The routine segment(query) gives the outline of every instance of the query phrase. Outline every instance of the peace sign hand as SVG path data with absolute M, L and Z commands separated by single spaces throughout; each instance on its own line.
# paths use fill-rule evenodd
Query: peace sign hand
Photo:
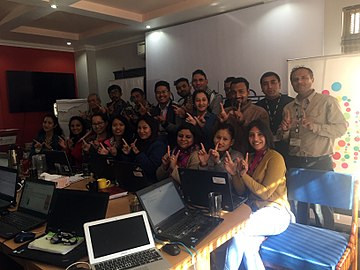
M 202 128 L 205 126 L 206 122 L 205 117 L 204 119 L 204 115 L 200 115 L 202 116 L 195 116 L 194 118 L 197 124 Z
M 222 123 L 227 121 L 229 117 L 229 113 L 226 112 L 222 103 L 220 103 L 221 110 L 219 114 L 218 113 L 218 117 L 220 121 L 221 123 L 222 121 Z
M 135 139 L 133 143 L 132 142 L 130 146 L 132 150 L 136 155 L 140 153 L 138 152 L 140 152 L 136 146 L 137 139 Z
M 218 142 L 215 146 L 215 149 L 211 149 L 210 148 L 209 153 L 216 165 L 217 164 L 220 162 L 220 155 L 218 151 L 218 148 L 219 144 Z
M 131 149 L 131 148 L 128 143 L 127 143 L 125 139 L 122 139 L 123 143 L 122 152 L 127 155 L 130 153 Z
M 176 151 L 178 152 L 174 155 L 174 152 L 170 157 L 170 169 L 173 170 L 174 170 L 177 165 L 177 162 L 180 151 Z
M 201 148 L 198 152 L 199 162 L 200 160 L 200 166 L 204 167 L 208 165 L 208 161 L 210 157 L 211 156 L 207 153 L 205 148 L 203 144 L 201 142 Z
M 187 117 L 185 121 L 188 123 L 192 124 L 192 125 L 196 126 L 197 122 L 195 119 L 191 114 L 187 113 L 186 112 Z
M 249 154 L 247 152 L 246 155 L 245 160 L 243 159 L 240 160 L 238 157 L 239 160 L 238 165 L 238 169 L 241 176 L 242 176 L 247 173 L 249 165 L 248 164 L 248 158 Z
M 165 170 L 167 170 L 169 168 L 170 162 L 170 155 L 171 157 L 170 151 L 170 147 L 168 144 L 167 148 L 167 152 L 163 155 L 162 160 L 162 165 Z
M 239 121 L 244 121 L 244 116 L 242 112 L 241 111 L 241 107 L 242 103 L 240 102 L 239 102 L 237 110 L 234 111 L 234 115 L 236 116 Z
M 101 142 L 97 151 L 99 153 L 97 154 L 103 155 L 107 155 L 109 154 L 109 150 L 105 148 L 105 147 Z
M 238 162 L 234 162 L 231 157 L 230 153 L 227 151 L 226 150 L 226 155 L 224 159 L 224 167 L 227 172 L 231 175 L 233 176 L 237 174 L 237 172 Z
M 284 110 L 284 116 L 282 121 L 280 125 L 280 128 L 284 131 L 288 131 L 290 128 L 292 123 L 290 111 L 288 110 Z

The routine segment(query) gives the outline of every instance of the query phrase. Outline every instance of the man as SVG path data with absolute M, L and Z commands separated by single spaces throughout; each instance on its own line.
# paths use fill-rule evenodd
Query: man
M 160 134 L 166 136 L 168 143 L 171 147 L 171 148 L 175 145 L 176 141 L 176 135 L 177 129 L 180 123 L 179 119 L 176 115 L 174 111 L 172 100 L 170 99 L 171 95 L 170 86 L 167 81 L 158 81 L 155 85 L 155 96 L 158 103 L 151 113 L 154 118 L 158 121 L 160 125 L 159 130 Z
M 233 104 L 236 104 L 236 93 L 233 91 L 231 91 L 231 82 L 236 78 L 234 77 L 227 77 L 224 81 L 224 90 L 226 97 L 225 101 L 224 102 L 224 108 L 227 108 L 235 105 Z
M 231 91 L 235 91 L 236 95 L 237 102 L 236 106 L 230 107 L 225 110 L 221 104 L 222 109 L 219 115 L 220 122 L 228 122 L 234 126 L 235 132 L 235 138 L 234 149 L 240 151 L 245 155 L 248 150 L 248 139 L 244 137 L 247 133 L 247 127 L 250 122 L 254 120 L 260 120 L 269 125 L 269 117 L 266 111 L 262 108 L 252 103 L 248 97 L 250 93 L 249 88 L 249 82 L 244 78 L 240 77 L 232 80 L 231 87 Z
M 218 93 L 208 87 L 208 82 L 207 77 L 204 71 L 199 69 L 195 70 L 192 74 L 192 85 L 194 89 L 194 90 L 198 90 L 205 91 L 208 95 L 210 99 L 209 106 L 210 111 L 215 114 L 219 114 L 221 110 L 222 98 L 221 94 Z
M 290 78 L 292 86 L 297 95 L 295 99 L 284 107 L 283 119 L 280 126 L 283 139 L 289 141 L 289 155 L 287 161 L 288 168 L 304 168 L 324 170 L 333 170 L 331 157 L 333 153 L 334 140 L 346 133 L 347 125 L 346 121 L 340 109 L 338 101 L 333 97 L 317 93 L 313 88 L 314 77 L 311 69 L 306 67 L 296 67 L 291 71 Z M 315 205 L 315 218 L 317 224 L 329 229 L 334 229 L 334 220 L 332 208 L 321 206 L 321 212 L 319 206 Z M 308 223 L 308 215 L 309 205 L 299 202 L 297 212 L 297 221 L 304 224 Z
M 187 78 L 178 78 L 174 83 L 174 87 L 175 85 L 178 95 L 181 97 L 179 101 L 179 106 L 175 105 L 174 106 L 174 110 L 177 116 L 184 118 L 186 117 L 186 113 L 188 113 L 192 114 L 193 112 L 193 103 L 192 99 L 191 86 Z
M 121 98 L 122 94 L 122 90 L 120 86 L 116 85 L 110 85 L 112 86 L 108 87 L 108 93 L 109 97 L 111 100 L 111 102 L 107 103 L 107 107 L 109 115 L 112 116 L 118 115 L 122 114 L 124 110 L 127 106 L 126 102 L 122 99 Z
M 282 119 L 283 109 L 285 105 L 294 100 L 293 98 L 287 95 L 283 95 L 280 93 L 281 89 L 281 83 L 279 75 L 274 72 L 270 71 L 263 74 L 260 79 L 260 85 L 265 98 L 255 104 L 263 108 L 268 112 L 270 123 L 270 127 L 272 132 L 274 136 L 276 150 L 282 154 L 284 158 L 288 150 L 288 147 L 285 141 L 280 141 L 277 137 L 277 132 L 281 123 Z
M 92 115 L 96 113 L 103 113 L 103 114 L 107 113 L 107 112 L 106 108 L 101 105 L 101 100 L 98 94 L 94 93 L 92 93 L 88 95 L 87 100 L 88 106 L 88 110 L 85 112 L 80 112 L 80 116 L 86 120 L 86 122 L 90 128 L 90 123 Z

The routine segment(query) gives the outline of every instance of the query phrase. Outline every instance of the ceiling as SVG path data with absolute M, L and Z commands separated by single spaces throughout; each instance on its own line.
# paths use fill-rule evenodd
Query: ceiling
M 117 45 L 126 42 L 144 40 L 144 32 L 182 23 L 230 11 L 260 4 L 272 0 L 147 0 L 0 0 L 0 44 L 7 45 L 54 49 L 72 51 L 84 48 L 100 49 Z M 58 8 L 54 9 L 49 6 L 54 1 L 58 4 Z M 145 29 L 146 25 L 150 25 L 152 29 Z M 71 41 L 71 45 L 66 44 Z

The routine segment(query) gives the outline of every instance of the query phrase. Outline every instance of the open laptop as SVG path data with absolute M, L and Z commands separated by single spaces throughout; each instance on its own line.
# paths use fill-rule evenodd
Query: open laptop
M 68 158 L 66 152 L 62 151 L 44 151 L 45 155 L 47 168 L 48 173 L 52 174 L 56 174 L 68 176 L 71 176 L 75 174 L 73 171 Z
M 0 166 L 0 209 L 4 209 L 8 207 L 16 202 L 16 196 L 17 174 L 17 170 L 6 167 Z
M 143 208 L 147 213 L 153 230 L 157 238 L 174 242 L 181 242 L 187 246 L 193 247 L 214 230 L 224 219 L 204 215 L 204 214 L 197 210 L 193 211 L 186 207 L 175 185 L 171 179 L 166 179 L 137 192 L 136 193 Z
M 78 236 L 84 236 L 83 225 L 87 222 L 105 218 L 109 199 L 109 194 L 104 192 L 91 192 L 79 190 L 61 189 L 56 189 L 54 195 L 51 206 L 51 210 L 48 217 L 46 229 L 46 232 L 58 232 L 58 231 L 70 233 L 74 233 Z
M 23 231 L 27 231 L 37 227 L 45 223 L 50 209 L 51 202 L 55 188 L 55 183 L 50 181 L 37 180 L 35 181 L 27 180 L 24 185 L 23 190 L 17 211 L 10 212 L 6 215 L 2 216 L 0 220 L 0 236 L 6 239 L 10 239 L 20 232 Z
M 85 236 L 89 260 L 92 269 L 143 269 L 156 270 L 169 269 L 170 265 L 162 256 L 156 248 L 146 213 L 143 211 L 133 213 L 86 223 L 84 225 Z M 117 267 L 111 268 L 107 265 L 109 265 L 113 264 Z
M 207 207 L 208 209 L 209 203 L 208 196 L 209 192 L 217 192 L 222 194 L 222 209 L 228 211 L 233 211 L 247 200 L 247 197 L 240 196 L 234 193 L 232 185 L 227 172 L 223 172 L 208 170 L 196 170 L 192 169 L 178 168 L 179 172 L 181 184 L 185 202 L 192 205 Z

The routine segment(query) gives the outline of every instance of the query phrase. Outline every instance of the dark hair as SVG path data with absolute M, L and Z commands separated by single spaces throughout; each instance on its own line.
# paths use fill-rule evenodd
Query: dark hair
M 114 85 L 116 84 L 109 86 L 107 90 L 108 94 L 110 94 L 110 92 L 114 90 L 117 90 L 121 93 L 119 94 L 122 94 L 122 90 L 120 86 L 118 85 Z
M 263 121 L 259 120 L 254 120 L 248 124 L 248 138 L 250 130 L 254 127 L 257 127 L 264 136 L 265 137 L 266 145 L 269 149 L 274 149 L 273 135 L 268 125 L 266 125 Z
M 249 89 L 249 84 L 248 80 L 242 77 L 237 77 L 239 78 L 234 78 L 231 83 L 231 87 L 233 84 L 244 83 L 248 91 Z
M 54 135 L 58 135 L 59 136 L 63 135 L 63 131 L 59 124 L 58 118 L 53 114 L 51 113 L 47 114 L 45 114 L 44 118 L 43 116 L 43 120 L 47 117 L 51 118 L 53 120 L 55 128 L 54 129 Z M 45 134 L 45 132 L 42 127 L 40 134 Z
M 311 79 L 313 79 L 314 75 L 313 76 L 313 72 L 310 68 L 303 66 L 298 66 L 294 67 L 291 71 L 290 76 L 290 80 L 292 79 L 293 73 L 301 69 L 303 69 L 307 70 L 309 74 Z
M 196 96 L 200 93 L 204 93 L 207 99 L 208 99 L 209 104 L 210 106 L 210 98 L 208 94 L 203 90 L 195 90 L 192 95 L 192 98 L 194 106 L 195 106 L 195 102 Z
M 174 86 L 175 86 L 181 82 L 186 82 L 189 86 L 189 80 L 186 78 L 182 77 L 174 81 Z
M 145 94 L 143 90 L 139 88 L 134 88 L 132 89 L 130 94 L 137 93 L 135 92 L 142 94 L 140 95 L 145 96 Z
M 157 87 L 162 86 L 166 87 L 169 92 L 170 90 L 170 84 L 166 81 L 159 81 L 155 83 L 154 91 L 156 92 Z
M 150 145 L 153 141 L 157 139 L 158 136 L 159 124 L 154 118 L 148 115 L 144 115 L 138 119 L 136 126 L 137 129 L 140 122 L 141 121 L 142 121 L 146 122 L 149 126 L 151 130 L 151 137 L 145 140 L 140 139 L 137 130 L 136 132 L 136 136 L 138 139 L 136 145 L 140 152 L 141 151 L 145 151 Z
M 100 113 L 96 113 L 91 116 L 90 126 L 91 125 L 92 127 L 92 119 L 97 116 L 101 117 L 102 120 L 107 123 L 109 122 L 109 118 L 108 118 L 107 114 L 105 114 L 98 112 Z M 107 137 L 109 136 L 107 135 L 111 132 L 110 131 L 109 132 L 110 128 L 108 124 L 106 128 Z
M 185 130 L 185 129 L 189 130 L 192 134 L 194 138 L 193 146 L 194 145 L 198 145 L 200 142 L 200 136 L 198 132 L 198 131 L 195 126 L 189 123 L 182 123 L 178 128 L 176 134 L 178 134 L 181 130 Z
M 236 77 L 227 77 L 224 81 L 224 83 L 228 83 L 233 81 L 235 78 Z
M 228 131 L 230 135 L 232 140 L 234 140 L 235 133 L 235 129 L 234 129 L 233 125 L 232 125 L 228 123 L 221 123 L 217 125 L 216 129 L 213 134 L 214 134 L 215 137 L 215 134 L 220 130 L 226 130 Z
M 264 78 L 273 76 L 277 78 L 276 79 L 279 81 L 277 82 L 281 82 L 280 77 L 277 73 L 271 71 L 267 71 L 269 72 L 266 72 L 261 76 L 260 81 L 260 85 L 261 85 Z
M 110 134 L 113 136 L 112 127 L 112 123 L 113 123 L 115 119 L 120 120 L 125 126 L 125 130 L 123 136 L 123 140 L 124 138 L 127 142 L 128 141 L 132 139 L 133 139 L 133 131 L 131 126 L 129 122 L 124 116 L 120 115 L 116 115 L 112 117 L 111 120 Z
M 200 69 L 195 70 L 192 74 L 192 77 L 195 77 L 193 76 L 198 74 L 201 75 L 205 77 L 206 80 L 207 78 L 207 77 L 204 71 Z
M 70 119 L 68 125 L 70 134 L 69 132 L 69 136 L 71 140 L 72 138 L 73 143 L 76 144 L 80 138 L 81 138 L 86 134 L 87 130 L 87 126 L 86 122 L 82 117 L 78 116 L 72 116 Z M 82 129 L 81 133 L 76 135 L 72 133 L 71 128 L 70 129 L 72 120 L 73 121 L 76 120 L 80 122 L 82 126 Z

